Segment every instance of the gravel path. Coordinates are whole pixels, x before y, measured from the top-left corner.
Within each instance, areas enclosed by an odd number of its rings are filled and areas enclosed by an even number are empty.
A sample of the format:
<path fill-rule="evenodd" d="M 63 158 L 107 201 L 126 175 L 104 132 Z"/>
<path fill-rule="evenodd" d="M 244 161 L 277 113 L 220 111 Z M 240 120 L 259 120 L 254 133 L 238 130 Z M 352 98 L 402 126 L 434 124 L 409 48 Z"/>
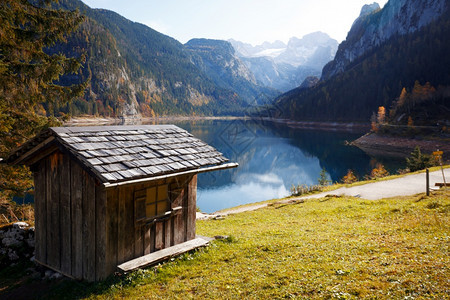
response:
<path fill-rule="evenodd" d="M 426 192 L 426 173 L 421 173 L 419 174 L 414 174 L 395 179 L 375 182 L 349 188 L 343 187 L 335 190 L 302 197 L 291 198 L 279 201 L 279 203 L 286 203 L 303 199 L 313 199 L 322 198 L 328 195 L 342 195 L 358 197 L 370 200 L 376 200 L 389 197 L 415 195 L 416 194 Z M 269 204 L 256 204 L 254 205 L 228 209 L 211 214 L 197 213 L 197 219 L 202 219 L 215 218 L 226 215 L 239 213 L 247 211 L 251 211 L 262 208 L 267 206 Z M 430 172 L 430 187 L 434 188 L 436 182 L 443 182 L 442 171 L 438 171 Z M 450 181 L 450 169 L 444 169 L 446 181 L 448 184 Z"/>

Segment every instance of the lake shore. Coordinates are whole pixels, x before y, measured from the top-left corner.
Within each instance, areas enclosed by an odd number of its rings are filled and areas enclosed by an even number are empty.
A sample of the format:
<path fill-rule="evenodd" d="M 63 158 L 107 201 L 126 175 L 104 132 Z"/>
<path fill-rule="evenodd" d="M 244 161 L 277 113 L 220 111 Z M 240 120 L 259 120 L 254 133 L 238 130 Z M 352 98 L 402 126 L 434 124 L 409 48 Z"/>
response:
<path fill-rule="evenodd" d="M 296 121 L 289 119 L 284 119 L 263 117 L 259 118 L 255 117 L 251 119 L 263 121 L 264 122 L 269 122 L 281 124 L 284 124 L 291 128 L 306 129 L 322 130 L 335 131 L 349 131 L 360 130 L 362 131 L 370 129 L 370 123 L 356 123 L 352 122 L 348 123 L 342 122 L 330 122 L 308 121 Z"/>
<path fill-rule="evenodd" d="M 369 133 L 361 137 L 351 143 L 370 155 L 388 154 L 393 156 L 404 157 L 409 156 L 416 146 L 419 146 L 422 152 L 430 154 L 438 149 L 444 152 L 444 161 L 447 162 L 450 160 L 450 141 L 436 139 L 412 138 L 382 135 L 374 133 Z"/>
<path fill-rule="evenodd" d="M 103 117 L 82 116 L 80 117 L 74 117 L 68 121 L 64 122 L 64 126 L 77 126 L 94 125 L 133 124 L 142 124 L 140 123 L 150 124 L 167 123 L 173 121 L 189 121 L 212 120 L 242 120 L 260 122 L 264 123 L 268 122 L 287 125 L 288 127 L 302 129 L 316 129 L 332 131 L 337 131 L 370 130 L 370 124 L 366 123 L 358 123 L 328 122 L 306 121 L 296 121 L 288 119 L 266 117 L 244 116 L 170 116 L 154 117 L 132 118 L 127 119 Z"/>
<path fill-rule="evenodd" d="M 250 117 L 242 116 L 169 116 L 155 117 L 133 118 L 126 119 L 105 117 L 81 116 L 83 117 L 75 117 L 65 122 L 64 121 L 64 126 L 74 126 L 97 125 L 108 125 L 121 124 L 125 125 L 140 124 L 144 123 L 147 124 L 152 124 L 165 123 L 173 121 L 188 121 L 211 120 L 250 120 Z"/>
<path fill-rule="evenodd" d="M 171 116 L 136 118 L 125 119 L 102 117 L 83 116 L 73 118 L 65 122 L 63 126 L 113 125 L 111 124 L 122 124 L 126 125 L 139 124 L 157 124 L 184 121 L 219 120 L 240 120 L 260 122 L 265 123 L 282 124 L 292 128 L 317 130 L 332 131 L 359 131 L 363 132 L 370 129 L 370 125 L 366 123 L 319 122 L 313 121 L 295 121 L 288 119 L 265 117 L 233 116 Z M 430 153 L 438 149 L 444 152 L 444 162 L 450 162 L 450 142 L 445 140 L 435 139 L 416 138 L 411 138 L 395 136 L 389 136 L 372 133 L 368 133 L 350 143 L 370 155 L 381 156 L 389 156 L 404 157 L 409 156 L 413 149 L 418 145 L 424 153 Z"/>

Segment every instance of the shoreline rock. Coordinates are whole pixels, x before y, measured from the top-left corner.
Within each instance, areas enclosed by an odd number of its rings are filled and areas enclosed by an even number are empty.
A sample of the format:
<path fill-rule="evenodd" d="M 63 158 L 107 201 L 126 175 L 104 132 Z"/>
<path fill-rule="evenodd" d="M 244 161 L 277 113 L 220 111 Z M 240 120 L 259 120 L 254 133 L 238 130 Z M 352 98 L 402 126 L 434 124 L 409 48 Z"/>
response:
<path fill-rule="evenodd" d="M 430 154 L 438 149 L 444 152 L 444 158 L 443 156 L 444 163 L 450 161 L 450 142 L 443 140 L 432 140 L 421 138 L 416 138 L 398 137 L 382 135 L 374 133 L 369 133 L 350 143 L 359 148 L 370 155 L 390 155 L 400 157 L 405 157 L 409 156 L 416 146 L 419 146 L 422 152 Z"/>

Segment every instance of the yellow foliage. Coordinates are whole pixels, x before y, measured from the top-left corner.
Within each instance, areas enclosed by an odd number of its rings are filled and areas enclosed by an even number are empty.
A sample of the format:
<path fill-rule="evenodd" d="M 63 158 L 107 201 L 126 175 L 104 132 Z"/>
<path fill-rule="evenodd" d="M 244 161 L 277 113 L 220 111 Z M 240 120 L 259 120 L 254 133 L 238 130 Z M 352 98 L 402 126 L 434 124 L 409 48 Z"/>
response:
<path fill-rule="evenodd" d="M 375 168 L 371 171 L 370 178 L 371 179 L 375 179 L 382 178 L 390 175 L 389 174 L 389 173 L 381 163 L 378 163 Z"/>
<path fill-rule="evenodd" d="M 376 133 L 378 132 L 378 126 L 376 122 L 371 122 L 371 130 Z"/>
<path fill-rule="evenodd" d="M 140 106 L 141 112 L 143 116 L 148 117 L 155 117 L 155 113 L 154 112 L 151 108 L 147 103 L 141 103 Z"/>
<path fill-rule="evenodd" d="M 385 119 L 386 111 L 384 106 L 380 106 L 378 109 L 377 120 L 379 124 L 383 124 L 385 121 Z"/>
<path fill-rule="evenodd" d="M 355 182 L 358 181 L 357 177 L 355 175 L 352 170 L 348 170 L 347 174 L 342 178 L 342 182 L 346 184 L 350 184 Z"/>
<path fill-rule="evenodd" d="M 408 118 L 408 124 L 407 122 L 408 127 L 413 127 L 414 125 L 414 123 L 410 115 Z"/>

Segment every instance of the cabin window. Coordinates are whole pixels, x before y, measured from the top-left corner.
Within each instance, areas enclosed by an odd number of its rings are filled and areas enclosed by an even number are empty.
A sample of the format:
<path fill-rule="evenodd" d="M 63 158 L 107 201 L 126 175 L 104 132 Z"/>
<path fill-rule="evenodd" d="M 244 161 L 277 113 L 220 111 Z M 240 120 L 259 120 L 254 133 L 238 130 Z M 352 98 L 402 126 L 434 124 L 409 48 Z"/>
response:
<path fill-rule="evenodd" d="M 144 222 L 151 219 L 156 218 L 163 216 L 166 212 L 170 210 L 168 195 L 168 185 L 160 185 L 151 187 L 141 190 L 135 192 L 135 214 L 137 222 Z"/>

